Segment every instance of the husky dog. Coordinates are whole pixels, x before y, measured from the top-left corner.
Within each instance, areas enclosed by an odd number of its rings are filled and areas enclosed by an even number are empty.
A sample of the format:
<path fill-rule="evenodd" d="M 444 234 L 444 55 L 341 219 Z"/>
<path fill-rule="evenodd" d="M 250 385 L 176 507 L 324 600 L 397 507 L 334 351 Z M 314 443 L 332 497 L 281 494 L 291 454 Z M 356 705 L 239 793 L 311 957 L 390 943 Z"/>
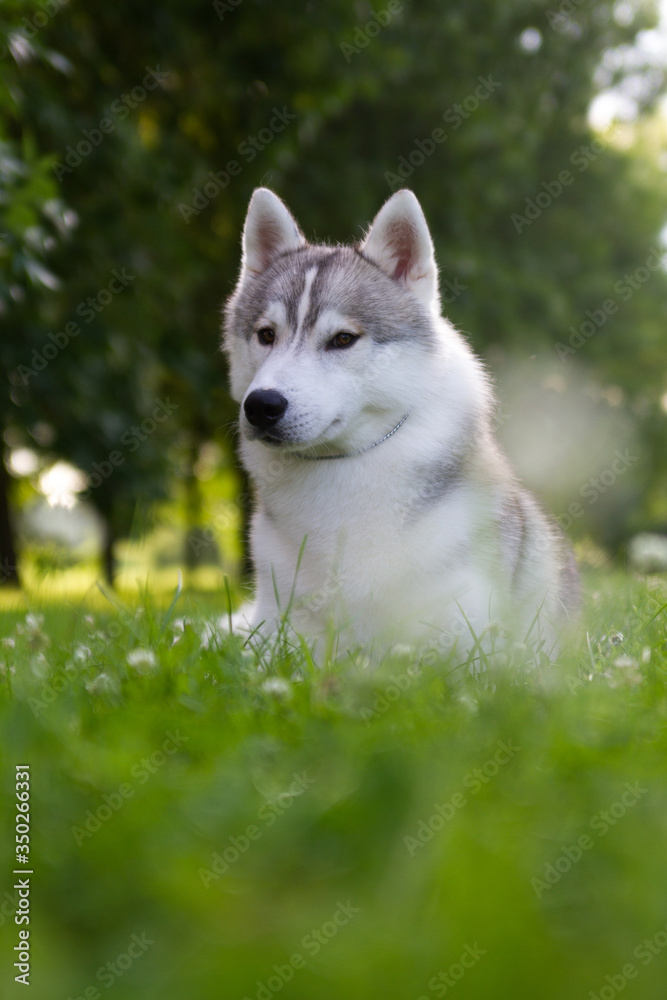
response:
<path fill-rule="evenodd" d="M 461 651 L 482 650 L 499 626 L 553 655 L 559 625 L 577 608 L 578 580 L 573 557 L 556 524 L 547 519 L 532 496 L 518 485 L 492 434 L 494 398 L 484 369 L 463 338 L 441 314 L 433 245 L 421 207 L 411 190 L 399 190 L 383 205 L 360 246 L 309 245 L 284 203 L 272 191 L 259 187 L 251 198 L 244 229 L 242 267 L 238 285 L 226 304 L 224 346 L 229 358 L 232 396 L 240 405 L 241 455 L 257 494 L 250 539 L 257 580 L 254 602 L 237 614 L 235 628 L 273 632 L 285 615 L 298 635 L 320 640 L 334 628 L 344 648 L 408 642 Z"/>

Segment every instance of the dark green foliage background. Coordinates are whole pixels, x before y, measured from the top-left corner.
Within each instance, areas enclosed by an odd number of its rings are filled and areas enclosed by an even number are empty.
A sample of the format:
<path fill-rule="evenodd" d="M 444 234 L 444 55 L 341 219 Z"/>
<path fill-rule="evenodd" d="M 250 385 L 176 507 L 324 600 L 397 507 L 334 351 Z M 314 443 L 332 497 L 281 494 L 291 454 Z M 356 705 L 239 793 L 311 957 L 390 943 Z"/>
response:
<path fill-rule="evenodd" d="M 233 287 L 239 261 L 239 232 L 252 189 L 265 182 L 287 199 L 309 236 L 337 240 L 357 239 L 391 189 L 385 177 L 438 127 L 448 138 L 406 180 L 420 198 L 431 226 L 443 275 L 466 286 L 447 312 L 497 367 L 519 355 L 559 365 L 554 348 L 613 292 L 614 283 L 646 261 L 667 216 L 667 194 L 654 147 L 609 145 L 580 172 L 570 158 L 595 140 L 586 118 L 603 49 L 631 43 L 638 31 L 656 23 L 652 4 L 638 4 L 629 25 L 614 18 L 614 3 L 581 4 L 557 22 L 544 2 L 485 0 L 472 4 L 404 3 L 375 38 L 362 34 L 374 11 L 368 3 L 297 4 L 184 2 L 99 4 L 77 0 L 60 7 L 31 37 L 29 52 L 6 51 L 0 62 L 1 228 L 0 420 L 6 441 L 66 457 L 88 472 L 117 448 L 123 432 L 151 412 L 157 398 L 170 398 L 180 406 L 174 417 L 116 471 L 92 498 L 111 526 L 111 540 L 128 533 L 137 506 L 168 495 L 175 474 L 197 487 L 192 468 L 202 442 L 217 438 L 232 462 L 231 407 L 218 348 L 220 303 Z M 623 406 L 644 448 L 632 499 L 607 518 L 587 518 L 574 527 L 617 545 L 636 527 L 658 526 L 664 517 L 666 434 L 663 410 L 666 282 L 660 271 L 583 346 L 575 362 L 582 379 L 623 390 Z M 136 278 L 45 369 L 24 383 L 15 372 L 76 314 L 77 305 L 107 285 L 112 269 L 125 266 Z M 77 166 L 56 178 L 53 169 L 152 68 L 168 74 Z M 565 168 L 576 180 L 539 218 L 518 232 L 510 218 Z M 203 210 L 183 220 L 197 190 L 234 158 L 243 168 Z M 0 32 L 6 42 L 21 24 L 25 35 L 42 9 L 22 0 L 7 0 L 0 11 Z M 267 127 L 276 107 L 296 116 L 253 160 L 240 144 Z M 456 127 L 442 116 L 475 92 L 480 77 L 494 80 L 494 93 Z M 648 117 L 664 83 L 656 71 L 645 75 L 640 112 Z M 523 30 L 533 27 L 542 33 L 540 49 L 529 52 L 518 43 Z M 556 488 L 548 500 L 565 510 L 570 499 Z M 43 267 L 60 280 L 56 290 L 44 284 Z M 62 222 L 66 211 L 77 213 L 76 226 Z"/>

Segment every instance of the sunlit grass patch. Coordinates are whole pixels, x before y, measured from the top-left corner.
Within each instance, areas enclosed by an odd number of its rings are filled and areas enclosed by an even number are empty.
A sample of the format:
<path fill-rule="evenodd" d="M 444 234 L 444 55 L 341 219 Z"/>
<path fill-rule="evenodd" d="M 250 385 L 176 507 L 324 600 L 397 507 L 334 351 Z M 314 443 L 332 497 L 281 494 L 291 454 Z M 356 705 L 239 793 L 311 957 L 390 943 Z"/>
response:
<path fill-rule="evenodd" d="M 667 651 L 665 581 L 605 573 L 590 578 L 583 634 L 552 667 L 521 666 L 521 649 L 492 671 L 470 677 L 446 660 L 420 660 L 403 645 L 377 667 L 360 650 L 318 663 L 292 638 L 254 648 L 225 630 L 221 602 L 173 590 L 169 602 L 144 591 L 141 602 L 95 591 L 94 601 L 36 606 L 0 615 L 0 686 L 4 799 L 12 802 L 14 763 L 30 763 L 34 921 L 33 997 L 83 996 L 89 987 L 106 996 L 105 971 L 137 939 L 151 942 L 112 983 L 125 996 L 264 998 L 280 994 L 297 999 L 437 997 L 445 986 L 461 998 L 513 997 L 568 998 L 596 993 L 629 962 L 637 967 L 632 996 L 652 1000 L 665 978 L 660 949 L 645 964 L 643 944 L 664 930 L 667 883 L 666 811 Z M 0 965 L 10 969 L 14 927 L 11 890 L 0 902 Z M 13 812 L 2 812 L 3 871 L 12 872 Z"/>

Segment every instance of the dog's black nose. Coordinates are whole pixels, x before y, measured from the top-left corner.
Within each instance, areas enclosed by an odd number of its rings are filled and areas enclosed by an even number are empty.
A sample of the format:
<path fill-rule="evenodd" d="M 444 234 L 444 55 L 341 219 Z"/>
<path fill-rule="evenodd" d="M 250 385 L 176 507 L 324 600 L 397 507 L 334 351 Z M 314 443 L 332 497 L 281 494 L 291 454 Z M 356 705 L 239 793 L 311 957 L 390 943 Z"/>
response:
<path fill-rule="evenodd" d="M 253 427 L 264 430 L 275 425 L 284 414 L 288 406 L 288 400 L 277 390 L 267 389 L 269 390 L 255 390 L 248 395 L 244 402 L 244 409 L 247 419 Z"/>

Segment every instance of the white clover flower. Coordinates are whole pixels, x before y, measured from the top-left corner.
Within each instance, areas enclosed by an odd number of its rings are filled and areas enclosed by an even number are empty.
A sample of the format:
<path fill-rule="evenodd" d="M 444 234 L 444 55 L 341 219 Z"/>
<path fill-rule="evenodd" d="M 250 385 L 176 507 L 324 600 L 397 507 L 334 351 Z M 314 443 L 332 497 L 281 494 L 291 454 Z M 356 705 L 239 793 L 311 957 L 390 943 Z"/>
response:
<path fill-rule="evenodd" d="M 145 647 L 137 647 L 128 653 L 127 658 L 127 663 L 139 673 L 151 673 L 157 666 L 157 658 L 153 650 Z"/>
<path fill-rule="evenodd" d="M 628 547 L 628 555 L 630 563 L 635 569 L 642 573 L 650 573 L 665 572 L 667 568 L 667 536 L 654 533 L 641 533 L 634 536 L 631 540 Z"/>
<path fill-rule="evenodd" d="M 283 698 L 290 697 L 292 693 L 292 688 L 288 681 L 280 677 L 269 677 L 260 684 L 261 690 L 268 694 L 272 695 L 278 698 Z"/>
<path fill-rule="evenodd" d="M 48 646 L 50 642 L 48 636 L 41 631 L 41 627 L 44 621 L 44 616 L 40 614 L 27 613 L 24 623 L 17 624 L 16 629 L 16 634 L 20 636 L 24 636 L 28 645 L 33 651 Z"/>
<path fill-rule="evenodd" d="M 43 653 L 39 652 L 32 656 L 30 663 L 31 669 L 34 674 L 41 679 L 43 679 L 48 675 L 50 668 L 47 660 Z"/>
<path fill-rule="evenodd" d="M 612 668 L 604 674 L 612 687 L 635 686 L 641 683 L 643 679 L 638 663 L 634 658 L 627 656 L 620 656 L 613 661 Z"/>
<path fill-rule="evenodd" d="M 361 652 L 354 653 L 352 660 L 354 666 L 363 671 L 369 670 L 371 667 L 371 660 L 369 656 Z"/>
<path fill-rule="evenodd" d="M 391 649 L 391 655 L 395 657 L 407 658 L 411 658 L 415 656 L 415 647 L 405 643 L 395 643 Z"/>
<path fill-rule="evenodd" d="M 74 649 L 73 654 L 73 659 L 75 663 L 82 664 L 86 663 L 90 658 L 92 654 L 90 648 L 82 644 L 78 644 Z"/>
<path fill-rule="evenodd" d="M 104 672 L 86 683 L 85 687 L 88 692 L 95 695 L 101 695 L 115 693 L 117 690 L 117 682 L 108 674 Z"/>
<path fill-rule="evenodd" d="M 4 637 L 1 641 L 1 645 L 6 648 L 15 648 L 15 642 L 14 638 L 10 637 Z"/>
<path fill-rule="evenodd" d="M 613 661 L 615 667 L 623 669 L 634 668 L 638 668 L 638 663 L 634 658 L 627 656 L 622 656 L 617 658 Z"/>
<path fill-rule="evenodd" d="M 466 693 L 459 696 L 458 701 L 462 708 L 463 708 L 471 714 L 476 715 L 479 711 L 479 703 L 474 697 Z"/>

